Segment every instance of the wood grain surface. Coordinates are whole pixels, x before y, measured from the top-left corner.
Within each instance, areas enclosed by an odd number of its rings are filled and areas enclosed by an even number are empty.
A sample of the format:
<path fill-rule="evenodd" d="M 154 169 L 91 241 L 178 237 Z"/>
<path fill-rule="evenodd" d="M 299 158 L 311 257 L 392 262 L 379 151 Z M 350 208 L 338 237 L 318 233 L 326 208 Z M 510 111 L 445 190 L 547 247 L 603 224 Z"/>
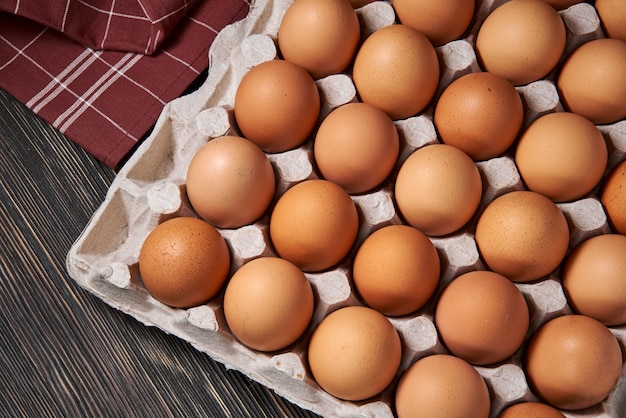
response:
<path fill-rule="evenodd" d="M 300 409 L 259 384 L 211 359 L 188 344 L 155 328 L 148 327 L 109 306 L 77 285 L 66 272 L 65 257 L 71 246 L 103 200 L 115 174 L 36 116 L 4 91 L 0 92 L 0 417 L 315 417 L 312 413 Z"/>

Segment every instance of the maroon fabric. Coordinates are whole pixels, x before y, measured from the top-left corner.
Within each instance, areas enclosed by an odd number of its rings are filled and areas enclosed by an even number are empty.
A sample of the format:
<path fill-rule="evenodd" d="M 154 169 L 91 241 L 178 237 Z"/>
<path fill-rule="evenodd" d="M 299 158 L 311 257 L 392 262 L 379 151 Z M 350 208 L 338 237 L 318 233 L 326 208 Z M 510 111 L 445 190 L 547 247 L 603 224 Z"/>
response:
<path fill-rule="evenodd" d="M 179 96 L 208 66 L 208 49 L 220 30 L 227 25 L 245 17 L 250 9 L 249 0 L 198 0 L 185 14 L 178 18 L 178 24 L 165 35 L 155 52 L 150 55 L 133 51 L 129 39 L 127 22 L 118 26 L 110 24 L 107 35 L 102 39 L 94 35 L 95 42 L 119 42 L 115 49 L 128 48 L 124 50 L 96 49 L 71 39 L 57 30 L 13 13 L 0 13 L 0 86 L 72 140 L 109 166 L 115 168 L 154 124 L 165 104 Z M 118 9 L 118 3 L 128 5 L 132 1 L 109 1 L 115 5 L 115 13 L 125 14 L 124 9 Z M 54 2 L 19 0 L 17 4 L 36 3 L 38 7 Z M 84 0 L 67 0 L 68 4 L 86 4 Z M 149 0 L 164 7 L 168 0 Z M 169 0 L 169 4 L 179 3 L 183 0 Z M 146 4 L 148 0 L 136 0 L 138 4 Z"/>

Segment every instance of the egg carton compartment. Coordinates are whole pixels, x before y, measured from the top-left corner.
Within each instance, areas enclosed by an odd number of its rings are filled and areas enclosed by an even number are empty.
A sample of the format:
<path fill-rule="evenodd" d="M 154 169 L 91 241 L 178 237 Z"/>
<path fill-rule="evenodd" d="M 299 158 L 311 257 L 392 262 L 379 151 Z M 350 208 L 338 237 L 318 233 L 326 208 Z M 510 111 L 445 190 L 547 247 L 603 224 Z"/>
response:
<path fill-rule="evenodd" d="M 256 0 L 247 18 L 222 30 L 210 50 L 210 73 L 198 91 L 168 103 L 160 116 L 153 131 L 117 175 L 105 199 L 67 255 L 67 269 L 76 282 L 114 308 L 124 312 L 148 326 L 157 327 L 184 340 L 216 360 L 266 386 L 293 403 L 324 416 L 361 417 L 393 417 L 393 390 L 401 373 L 416 360 L 430 354 L 448 352 L 440 340 L 434 322 L 435 302 L 446 285 L 461 273 L 484 268 L 472 231 L 479 215 L 489 202 L 506 192 L 525 189 L 511 153 L 476 163 L 483 181 L 483 196 L 477 213 L 465 227 L 451 235 L 431 238 L 440 256 L 442 266 L 440 282 L 433 298 L 413 315 L 389 318 L 401 337 L 403 348 L 402 364 L 395 380 L 384 392 L 363 402 L 346 402 L 329 395 L 316 384 L 306 363 L 307 341 L 318 323 L 329 313 L 341 307 L 362 304 L 351 283 L 350 267 L 356 249 L 370 233 L 386 225 L 403 223 L 393 201 L 393 181 L 399 167 L 414 150 L 439 142 L 433 120 L 433 104 L 417 116 L 394 122 L 402 142 L 398 162 L 388 182 L 372 192 L 351 196 L 359 211 L 360 227 L 354 248 L 347 258 L 334 269 L 318 273 L 304 273 L 314 289 L 315 309 L 310 326 L 300 339 L 280 352 L 264 353 L 249 349 L 237 341 L 229 331 L 222 308 L 223 291 L 206 304 L 187 309 L 171 308 L 154 299 L 142 285 L 137 262 L 144 239 L 159 223 L 176 216 L 196 216 L 185 194 L 186 169 L 195 152 L 209 139 L 228 134 L 238 135 L 233 111 L 235 91 L 242 77 L 255 65 L 278 57 L 276 38 L 282 16 L 293 0 Z M 466 74 L 480 70 L 473 47 L 476 32 L 489 12 L 506 1 L 498 0 L 478 0 L 474 19 L 466 37 L 436 48 L 442 68 L 437 97 L 449 83 Z M 492 418 L 508 405 L 525 400 L 538 400 L 529 389 L 522 366 L 522 347 L 508 361 L 490 367 L 474 366 L 490 388 Z M 571 312 L 561 286 L 558 270 L 540 282 L 516 284 L 528 302 L 531 319 L 528 336 L 549 319 Z M 219 229 L 231 252 L 231 273 L 253 258 L 276 255 L 269 240 L 268 214 L 253 224 L 234 229 Z M 558 204 L 570 226 L 570 249 L 589 237 L 611 232 L 596 190 L 576 201 Z M 277 176 L 276 198 L 301 181 L 320 177 L 316 170 L 310 141 L 296 149 L 268 156 Z M 562 110 L 553 75 L 518 88 L 524 104 L 524 127 L 543 114 Z M 583 42 L 603 36 L 595 9 L 585 2 L 560 12 L 567 27 L 567 50 L 571 50 Z M 359 100 L 350 73 L 329 76 L 316 81 L 321 99 L 320 121 L 336 107 Z M 583 411 L 563 411 L 566 417 L 620 417 L 626 415 L 626 366 L 617 385 L 605 402 Z M 395 22 L 395 12 L 388 1 L 375 1 L 357 10 L 363 39 L 377 29 Z M 626 120 L 609 125 L 599 126 L 609 146 L 608 170 L 626 158 Z M 611 328 L 626 353 L 626 326 Z"/>

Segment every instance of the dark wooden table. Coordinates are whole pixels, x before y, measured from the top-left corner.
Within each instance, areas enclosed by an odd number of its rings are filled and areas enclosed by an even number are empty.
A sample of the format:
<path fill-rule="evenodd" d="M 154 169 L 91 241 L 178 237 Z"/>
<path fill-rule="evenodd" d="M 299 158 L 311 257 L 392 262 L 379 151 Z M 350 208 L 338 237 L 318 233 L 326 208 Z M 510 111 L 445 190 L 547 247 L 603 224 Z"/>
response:
<path fill-rule="evenodd" d="M 178 338 L 144 325 L 109 306 L 77 285 L 66 271 L 65 258 L 71 246 L 103 200 L 115 174 L 34 114 L 4 91 L 0 90 L 0 417 L 292 417 L 315 417 L 312 413 L 300 409 L 259 384 L 209 358 Z"/>

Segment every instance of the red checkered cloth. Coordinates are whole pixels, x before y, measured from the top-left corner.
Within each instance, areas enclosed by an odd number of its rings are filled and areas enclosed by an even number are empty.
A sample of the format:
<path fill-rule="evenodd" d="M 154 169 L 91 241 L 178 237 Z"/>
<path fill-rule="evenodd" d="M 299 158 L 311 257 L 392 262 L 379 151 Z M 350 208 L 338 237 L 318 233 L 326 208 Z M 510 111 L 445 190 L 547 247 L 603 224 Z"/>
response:
<path fill-rule="evenodd" d="M 220 30 L 227 25 L 245 17 L 249 11 L 251 0 L 48 0 L 0 0 L 0 86 L 73 141 L 110 167 L 115 169 L 152 127 L 166 104 L 184 92 L 208 67 L 208 49 Z"/>

